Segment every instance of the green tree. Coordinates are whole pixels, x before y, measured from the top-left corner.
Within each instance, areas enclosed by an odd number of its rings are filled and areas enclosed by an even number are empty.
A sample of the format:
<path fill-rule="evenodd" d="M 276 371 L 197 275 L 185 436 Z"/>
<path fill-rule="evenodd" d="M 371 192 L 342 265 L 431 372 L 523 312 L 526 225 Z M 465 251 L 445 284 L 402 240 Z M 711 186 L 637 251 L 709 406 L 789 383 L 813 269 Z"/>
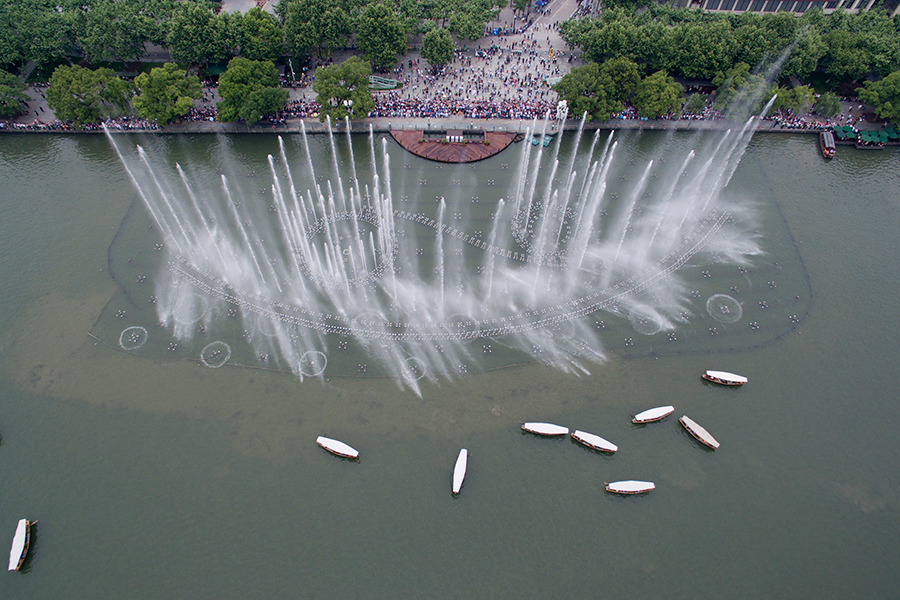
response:
<path fill-rule="evenodd" d="M 225 52 L 222 37 L 222 28 L 216 26 L 216 17 L 208 8 L 192 3 L 179 3 L 168 23 L 168 32 L 166 36 L 166 41 L 172 57 L 176 62 L 189 65 L 203 65 L 213 62 L 218 62 L 224 58 Z"/>
<path fill-rule="evenodd" d="M 62 66 L 57 67 L 51 77 L 46 95 L 48 105 L 60 119 L 73 121 L 78 125 L 99 122 L 102 118 L 121 115 L 127 110 L 129 97 L 133 88 L 132 84 L 117 77 L 111 69 L 103 68 L 92 70 L 77 66 Z"/>
<path fill-rule="evenodd" d="M 877 81 L 866 81 L 863 87 L 858 89 L 858 94 L 860 99 L 873 107 L 879 116 L 896 124 L 900 123 L 900 71 L 896 71 Z"/>
<path fill-rule="evenodd" d="M 219 79 L 219 95 L 224 99 L 217 104 L 218 120 L 222 122 L 242 120 L 249 125 L 258 121 L 263 115 L 272 114 L 285 108 L 289 92 L 280 87 L 278 70 L 271 61 L 253 61 L 239 56 L 229 61 L 227 70 Z"/>
<path fill-rule="evenodd" d="M 358 57 L 351 57 L 339 65 L 335 64 L 317 68 L 313 89 L 318 94 L 316 101 L 321 106 L 319 118 L 323 123 L 328 115 L 334 121 L 343 120 L 346 115 L 355 120 L 364 118 L 376 107 L 368 86 L 371 67 L 368 62 Z"/>
<path fill-rule="evenodd" d="M 0 70 L 0 116 L 7 117 L 15 116 L 23 112 L 24 107 L 24 103 L 28 101 L 28 96 L 24 93 L 25 85 L 24 81 L 5 71 Z"/>
<path fill-rule="evenodd" d="M 677 83 L 664 71 L 658 71 L 643 79 L 638 85 L 632 98 L 632 102 L 642 117 L 653 118 L 665 115 L 667 113 L 675 113 L 681 107 L 684 90 L 683 86 Z"/>
<path fill-rule="evenodd" d="M 449 26 L 450 30 L 457 33 L 459 37 L 474 41 L 484 36 L 486 24 L 498 16 L 494 4 L 494 0 L 470 0 L 457 6 L 449 19 Z"/>
<path fill-rule="evenodd" d="M 827 117 L 832 117 L 838 115 L 841 111 L 841 105 L 838 96 L 832 92 L 824 92 L 815 102 L 813 109 L 818 114 Z"/>
<path fill-rule="evenodd" d="M 381 2 L 367 4 L 362 10 L 357 20 L 357 43 L 360 51 L 377 69 L 387 69 L 392 67 L 399 61 L 398 56 L 404 54 L 406 50 L 407 36 L 399 16 L 386 4 Z"/>
<path fill-rule="evenodd" d="M 173 63 L 166 63 L 162 68 L 154 68 L 148 73 L 141 73 L 135 80 L 138 93 L 132 100 L 132 104 L 141 118 L 166 123 L 186 114 L 193 105 L 193 100 L 200 98 L 202 94 L 199 79 L 196 75 L 186 76 L 186 72 Z"/>
<path fill-rule="evenodd" d="M 696 115 L 701 115 L 706 107 L 706 95 L 699 93 L 692 93 L 683 106 L 683 112 L 687 114 Z"/>
<path fill-rule="evenodd" d="M 243 16 L 242 23 L 243 42 L 241 46 L 241 56 L 253 60 L 276 60 L 281 56 L 284 50 L 282 29 L 280 23 L 274 16 L 258 7 L 254 7 Z"/>
<path fill-rule="evenodd" d="M 454 44 L 450 34 L 447 29 L 441 28 L 431 30 L 424 35 L 422 47 L 421 55 L 436 69 L 441 67 L 451 62 L 453 58 Z"/>
<path fill-rule="evenodd" d="M 563 100 L 567 102 L 570 114 L 578 116 L 586 113 L 589 120 L 607 121 L 613 113 L 622 109 L 622 102 L 616 100 L 611 90 L 612 85 L 608 75 L 604 75 L 599 64 L 595 63 L 589 63 L 582 66 L 574 68 L 559 81 L 553 88 Z"/>
<path fill-rule="evenodd" d="M 286 50 L 293 56 L 299 58 L 315 51 L 321 56 L 326 56 L 335 50 L 345 46 L 353 30 L 351 19 L 347 11 L 338 0 L 280 0 L 275 9 L 276 13 L 281 18 Z"/>
<path fill-rule="evenodd" d="M 68 14 L 75 33 L 77 46 L 83 51 L 87 59 L 93 62 L 119 60 L 136 60 L 143 56 L 145 51 L 144 44 L 151 40 L 156 29 L 156 23 L 151 17 L 143 13 L 142 3 L 138 1 L 120 0 L 86 0 L 74 11 Z"/>
<path fill-rule="evenodd" d="M 634 92 L 641 80 L 638 65 L 632 61 L 624 57 L 610 58 L 602 64 L 600 68 L 600 72 L 605 79 L 608 93 L 612 99 L 618 102 L 623 102 Z"/>
<path fill-rule="evenodd" d="M 63 57 L 69 33 L 69 26 L 61 12 L 57 10 L 57 2 L 50 0 L 8 0 L 0 3 L 0 67 L 12 68 L 21 66 L 28 60 L 34 61 L 39 67 Z"/>

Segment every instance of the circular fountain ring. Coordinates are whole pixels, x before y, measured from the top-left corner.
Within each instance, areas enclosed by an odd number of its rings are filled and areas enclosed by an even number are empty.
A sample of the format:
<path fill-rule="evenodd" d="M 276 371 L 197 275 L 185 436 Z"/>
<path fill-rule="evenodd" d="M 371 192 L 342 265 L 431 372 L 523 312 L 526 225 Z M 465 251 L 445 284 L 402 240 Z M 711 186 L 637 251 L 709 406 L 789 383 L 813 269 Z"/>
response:
<path fill-rule="evenodd" d="M 204 347 L 200 354 L 200 359 L 203 364 L 210 368 L 220 368 L 228 361 L 231 355 L 231 347 L 226 343 L 222 341 L 214 341 Z"/>
<path fill-rule="evenodd" d="M 403 378 L 412 381 L 417 381 L 425 377 L 427 371 L 425 362 L 415 357 L 410 357 L 403 362 L 401 366 Z"/>
<path fill-rule="evenodd" d="M 306 351 L 300 358 L 298 365 L 301 374 L 304 376 L 314 377 L 319 376 L 324 372 L 327 365 L 327 358 L 325 354 L 319 351 Z"/>
<path fill-rule="evenodd" d="M 706 305 L 708 314 L 721 323 L 735 323 L 741 320 L 742 316 L 742 306 L 736 299 L 728 295 L 722 294 L 715 294 L 708 299 Z"/>
<path fill-rule="evenodd" d="M 386 239 L 390 250 L 382 255 L 382 260 L 373 270 L 364 272 L 346 280 L 335 277 L 327 277 L 319 274 L 313 273 L 301 251 L 296 251 L 299 267 L 303 275 L 314 281 L 321 287 L 348 287 L 353 288 L 370 284 L 384 275 L 388 269 L 392 269 L 399 250 L 399 246 L 395 234 Z M 315 236 L 324 233 L 329 224 L 343 221 L 354 220 L 364 222 L 376 229 L 381 229 L 375 210 L 367 206 L 357 213 L 342 211 L 328 217 L 320 218 L 312 224 L 306 232 L 306 242 L 311 245 Z M 342 256 L 349 256 L 353 249 L 344 248 L 341 252 Z"/>
<path fill-rule="evenodd" d="M 543 249 L 538 252 L 535 251 L 533 240 L 536 235 L 534 228 L 543 209 L 543 204 L 540 200 L 532 203 L 530 213 L 528 207 L 521 207 L 512 219 L 512 234 L 517 244 L 528 253 L 538 257 L 543 261 L 559 261 L 568 255 L 568 251 L 563 249 L 569 240 L 573 232 L 577 227 L 580 219 L 573 209 L 567 206 L 563 207 L 556 206 L 549 211 L 563 220 L 562 231 L 558 241 L 554 241 L 549 249 Z M 549 215 L 544 215 L 545 219 Z"/>
<path fill-rule="evenodd" d="M 148 333 L 145 328 L 138 326 L 132 326 L 123 330 L 120 335 L 119 344 L 123 350 L 130 351 L 136 350 L 145 344 L 148 338 Z"/>
<path fill-rule="evenodd" d="M 173 316 L 176 322 L 182 325 L 189 325 L 197 322 L 203 319 L 209 309 L 209 301 L 207 297 L 194 293 L 180 296 L 175 305 L 173 312 Z"/>
<path fill-rule="evenodd" d="M 657 312 L 648 306 L 636 306 L 630 310 L 628 318 L 635 331 L 643 335 L 654 335 L 663 329 L 663 324 Z"/>

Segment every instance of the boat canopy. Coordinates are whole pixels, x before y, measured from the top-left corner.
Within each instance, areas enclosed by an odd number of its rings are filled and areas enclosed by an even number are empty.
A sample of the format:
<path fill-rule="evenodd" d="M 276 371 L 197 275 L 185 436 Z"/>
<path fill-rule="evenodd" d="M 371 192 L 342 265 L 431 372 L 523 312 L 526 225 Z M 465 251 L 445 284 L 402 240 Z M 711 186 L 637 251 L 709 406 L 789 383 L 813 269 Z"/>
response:
<path fill-rule="evenodd" d="M 707 370 L 706 373 L 708 376 L 720 379 L 725 381 L 737 383 L 747 383 L 749 378 L 728 372 L 721 371 Z"/>
<path fill-rule="evenodd" d="M 522 424 L 522 429 L 529 432 L 544 435 L 567 435 L 569 432 L 568 428 L 550 423 L 534 422 L 527 422 Z"/>
<path fill-rule="evenodd" d="M 18 523 L 12 544 L 9 560 L 9 571 L 16 571 L 25 548 L 28 524 L 27 519 L 21 519 Z"/>
<path fill-rule="evenodd" d="M 352 458 L 357 458 L 360 452 L 343 442 L 322 436 L 319 436 L 315 441 L 323 448 L 335 454 Z"/>
<path fill-rule="evenodd" d="M 658 420 L 674 412 L 674 407 L 669 405 L 670 406 L 664 406 L 652 408 L 639 413 L 634 416 L 633 421 L 635 423 L 648 422 Z"/>
<path fill-rule="evenodd" d="M 630 480 L 624 480 L 607 484 L 606 489 L 612 492 L 623 493 L 638 493 L 648 491 L 655 489 L 655 483 L 646 481 Z"/>
<path fill-rule="evenodd" d="M 578 430 L 576 430 L 571 434 L 574 439 L 592 448 L 609 452 L 615 452 L 619 449 L 616 445 L 601 437 L 593 434 Z"/>
<path fill-rule="evenodd" d="M 682 424 L 693 436 L 706 445 L 714 449 L 718 448 L 720 444 L 707 430 L 685 415 L 679 420 Z"/>
<path fill-rule="evenodd" d="M 825 148 L 834 149 L 835 147 L 834 135 L 828 131 L 823 131 L 822 134 L 823 144 Z"/>
<path fill-rule="evenodd" d="M 464 448 L 460 450 L 454 469 L 453 476 L 453 483 L 452 490 L 454 494 L 458 494 L 460 491 L 466 474 L 467 466 L 467 455 L 468 457 L 467 449 Z"/>

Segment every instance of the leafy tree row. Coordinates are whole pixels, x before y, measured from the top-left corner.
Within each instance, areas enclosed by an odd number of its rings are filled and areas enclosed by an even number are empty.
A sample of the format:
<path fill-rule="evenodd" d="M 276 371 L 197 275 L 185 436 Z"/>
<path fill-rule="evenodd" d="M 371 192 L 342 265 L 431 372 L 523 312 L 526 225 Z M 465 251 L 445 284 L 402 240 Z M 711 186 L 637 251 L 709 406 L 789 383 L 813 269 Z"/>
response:
<path fill-rule="evenodd" d="M 571 47 L 580 47 L 587 57 L 599 63 L 614 57 L 623 57 L 642 65 L 649 71 L 662 70 L 689 78 L 710 79 L 739 63 L 778 65 L 782 77 L 797 76 L 803 78 L 818 70 L 839 81 L 856 80 L 872 75 L 882 77 L 900 68 L 900 18 L 890 18 L 882 9 L 855 14 L 839 11 L 827 16 L 815 9 L 799 17 L 789 13 L 744 13 L 739 15 L 704 12 L 696 9 L 678 9 L 667 6 L 652 6 L 642 11 L 615 9 L 605 10 L 601 18 L 576 20 L 563 23 L 563 36 Z"/>
<path fill-rule="evenodd" d="M 355 40 L 360 53 L 378 69 L 392 68 L 404 53 L 411 35 L 444 28 L 458 38 L 473 40 L 481 37 L 487 22 L 496 17 L 498 10 L 497 0 L 279 0 L 275 16 L 257 7 L 245 13 L 216 12 L 217 5 L 206 0 L 5 0 L 0 3 L 0 67 L 9 70 L 20 68 L 30 61 L 39 66 L 53 63 L 65 58 L 71 62 L 82 59 L 93 65 L 103 62 L 140 60 L 149 43 L 167 48 L 176 62 L 191 67 L 223 62 L 238 56 L 252 60 L 275 60 L 286 53 L 298 59 L 315 54 L 325 56 Z"/>

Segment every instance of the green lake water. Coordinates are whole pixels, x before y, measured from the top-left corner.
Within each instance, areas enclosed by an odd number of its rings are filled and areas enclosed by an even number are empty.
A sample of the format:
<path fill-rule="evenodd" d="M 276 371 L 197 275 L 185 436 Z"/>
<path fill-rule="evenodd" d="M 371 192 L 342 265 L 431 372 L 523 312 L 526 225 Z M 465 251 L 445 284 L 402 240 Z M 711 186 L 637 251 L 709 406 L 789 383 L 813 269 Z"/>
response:
<path fill-rule="evenodd" d="M 832 161 L 821 159 L 814 136 L 761 134 L 753 138 L 728 189 L 754 208 L 745 224 L 764 249 L 746 268 L 696 265 L 689 281 L 706 298 L 717 292 L 734 296 L 744 307 L 740 323 L 722 325 L 696 306 L 694 325 L 644 336 L 620 315 L 604 316 L 606 360 L 578 376 L 539 363 L 471 373 L 422 385 L 421 398 L 388 378 L 352 376 L 352 369 L 302 381 L 276 368 L 205 368 L 191 344 L 133 354 L 114 349 L 120 328 L 139 323 L 157 336 L 152 305 L 132 291 L 153 241 L 142 225 L 148 218 L 116 154 L 103 136 L 5 135 L 0 141 L 0 542 L 10 543 L 18 518 L 39 519 L 23 572 L 0 576 L 1 598 L 543 598 L 552 596 L 682 598 L 888 598 L 900 584 L 900 402 L 900 284 L 896 246 L 900 223 L 900 167 L 896 149 L 868 153 L 841 146 Z M 474 167 L 438 167 L 390 147 L 398 196 L 495 181 L 500 194 L 515 176 L 516 146 Z M 253 187 L 266 188 L 264 156 L 278 148 L 270 136 L 140 138 L 156 156 L 208 156 L 215 144 L 227 143 Z M 520 433 L 520 421 L 550 421 L 599 434 L 620 446 L 615 455 L 600 455 L 565 439 L 543 439 Z M 603 482 L 621 479 L 655 480 L 657 489 L 639 498 L 605 494 Z M 327 456 L 313 441 L 320 434 L 344 439 L 362 452 L 358 463 Z M 681 413 L 696 419 L 722 443 L 714 453 L 696 444 L 676 422 Z M 706 368 L 749 375 L 750 383 L 736 390 L 703 383 L 698 376 Z M 678 412 L 662 422 L 638 428 L 629 421 L 635 411 L 670 403 Z M 471 453 L 463 494 L 450 496 L 450 472 L 460 447 Z M 622 142 L 636 157 L 673 137 L 649 132 Z M 312 144 L 325 162 L 326 142 L 317 137 Z M 413 189 L 428 178 L 428 191 Z"/>

